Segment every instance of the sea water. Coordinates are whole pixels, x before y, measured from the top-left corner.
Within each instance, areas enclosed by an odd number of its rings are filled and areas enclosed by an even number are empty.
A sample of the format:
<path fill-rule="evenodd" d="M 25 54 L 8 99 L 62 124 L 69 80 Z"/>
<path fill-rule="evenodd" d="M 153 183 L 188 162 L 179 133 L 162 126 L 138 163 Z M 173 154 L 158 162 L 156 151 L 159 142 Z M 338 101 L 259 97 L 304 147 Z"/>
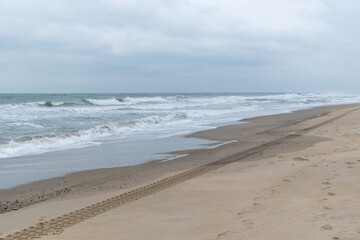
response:
<path fill-rule="evenodd" d="M 176 138 L 179 143 L 178 137 L 193 132 L 212 128 L 249 117 L 264 115 L 290 112 L 296 110 L 318 106 L 349 103 L 358 103 L 360 99 L 360 94 L 316 93 L 230 93 L 186 94 L 182 93 L 146 94 L 122 94 L 0 94 L 0 180 L 13 178 L 27 171 L 29 177 L 18 182 L 18 184 L 33 180 L 37 180 L 70 172 L 97 168 L 123 166 L 136 164 L 153 159 L 156 150 L 164 152 L 176 150 L 176 146 L 166 147 L 168 140 Z M 73 158 L 69 158 L 69 150 L 84 149 L 100 149 L 99 146 L 115 146 L 119 149 L 123 146 L 135 145 L 134 154 L 125 155 L 116 151 L 127 160 L 116 161 L 116 157 L 105 156 L 101 160 L 88 157 L 88 162 L 77 163 L 76 151 L 72 153 Z M 191 146 L 208 143 L 185 139 L 181 144 L 175 144 L 181 148 L 187 148 Z M 151 147 L 154 142 L 158 142 L 158 147 Z M 61 156 L 68 156 L 66 162 Z M 10 185 L 2 183 L 2 187 Z"/>

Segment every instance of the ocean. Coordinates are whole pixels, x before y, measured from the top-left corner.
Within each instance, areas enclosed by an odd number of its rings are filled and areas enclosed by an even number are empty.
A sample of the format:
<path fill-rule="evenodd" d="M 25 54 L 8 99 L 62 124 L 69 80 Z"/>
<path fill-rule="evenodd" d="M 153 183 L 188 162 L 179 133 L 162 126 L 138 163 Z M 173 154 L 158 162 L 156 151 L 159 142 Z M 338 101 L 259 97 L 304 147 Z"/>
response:
<path fill-rule="evenodd" d="M 309 107 L 334 104 L 355 103 L 360 101 L 360 95 L 354 94 L 287 93 L 250 93 L 224 94 L 220 93 L 206 94 L 187 94 L 179 93 L 177 94 L 0 94 L 0 158 L 4 158 L 29 155 L 75 148 L 81 148 L 103 144 L 107 142 L 120 142 L 162 138 L 189 133 L 249 117 L 271 114 L 288 112 Z"/>
<path fill-rule="evenodd" d="M 360 94 L 318 93 L 208 93 L 188 94 L 180 93 L 148 94 L 132 94 L 0 94 L 0 176 L 2 181 L 0 188 L 61 175 L 72 172 L 90 169 L 133 165 L 152 160 L 157 157 L 154 154 L 189 148 L 201 147 L 212 142 L 193 139 L 185 139 L 181 136 L 197 131 L 214 128 L 218 126 L 229 124 L 245 118 L 288 112 L 318 106 L 360 102 Z M 170 159 L 174 156 L 162 155 L 162 159 Z"/>

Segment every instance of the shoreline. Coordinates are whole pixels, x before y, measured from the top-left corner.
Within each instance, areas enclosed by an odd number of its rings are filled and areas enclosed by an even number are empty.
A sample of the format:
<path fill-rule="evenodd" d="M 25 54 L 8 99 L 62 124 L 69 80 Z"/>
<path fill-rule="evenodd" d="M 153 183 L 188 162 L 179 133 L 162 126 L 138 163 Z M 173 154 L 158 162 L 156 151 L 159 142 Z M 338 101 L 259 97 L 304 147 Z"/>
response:
<path fill-rule="evenodd" d="M 321 236 L 316 239 L 328 239 L 332 237 L 345 236 L 348 230 L 342 231 L 338 229 L 350 226 L 352 236 L 357 221 L 353 213 L 360 208 L 357 199 L 360 164 L 356 165 L 359 152 L 356 142 L 359 141 L 360 125 L 357 121 L 360 117 L 359 104 L 316 108 L 292 113 L 254 118 L 250 124 L 237 124 L 195 134 L 215 139 L 236 139 L 240 141 L 210 149 L 193 150 L 189 156 L 171 161 L 163 162 L 152 162 L 145 165 L 126 168 L 96 170 L 71 174 L 63 178 L 71 187 L 67 192 L 50 199 L 26 207 L 18 206 L 17 210 L 0 214 L 0 239 L 44 238 L 49 240 L 84 239 L 110 239 L 120 233 L 126 239 L 170 239 L 174 231 L 180 239 L 269 239 L 264 233 L 272 233 L 270 239 L 295 239 L 306 230 L 308 237 Z M 51 179 L 29 185 L 18 193 L 12 192 L 13 196 L 28 197 L 36 190 L 40 191 L 51 186 L 64 187 L 55 179 Z"/>
<path fill-rule="evenodd" d="M 289 112 L 278 111 L 274 110 L 270 113 L 264 112 L 260 115 L 245 117 L 237 120 L 225 121 L 207 125 L 202 129 L 191 132 L 151 139 L 140 139 L 136 141 L 114 142 L 110 141 L 94 146 L 66 149 L 22 156 L 17 156 L 0 159 L 0 168 L 4 170 L 0 172 L 3 177 L 3 181 L 0 185 L 0 191 L 19 187 L 31 183 L 65 176 L 69 174 L 100 169 L 104 169 L 133 166 L 155 161 L 166 161 L 175 159 L 179 157 L 183 157 L 183 153 L 178 155 L 176 153 L 188 152 L 191 150 L 217 146 L 221 146 L 227 142 L 232 142 L 233 138 L 225 139 L 214 137 L 208 135 L 200 136 L 197 132 L 205 132 L 226 126 L 229 126 L 246 123 L 246 121 L 263 117 L 280 115 L 304 111 L 315 108 L 328 108 L 333 106 L 352 105 L 350 104 L 316 106 L 305 108 L 298 108 L 294 110 L 288 109 Z M 141 152 L 129 150 L 142 148 Z"/>
<path fill-rule="evenodd" d="M 187 170 L 198 167 L 229 156 L 279 137 L 268 134 L 260 138 L 256 137 L 261 133 L 269 133 L 275 129 L 280 128 L 284 128 L 284 133 L 293 131 L 299 121 L 304 121 L 315 117 L 319 117 L 341 108 L 354 106 L 354 104 L 342 105 L 326 106 L 300 110 L 290 113 L 262 116 L 241 120 L 242 123 L 237 123 L 203 131 L 193 133 L 186 136 L 186 138 L 197 138 L 230 143 L 226 144 L 221 144 L 217 147 L 185 150 L 171 152 L 168 154 L 176 154 L 185 156 L 173 160 L 165 161 L 157 160 L 134 166 L 89 170 L 71 173 L 64 176 L 47 179 L 29 183 L 8 189 L 0 190 L 0 213 L 7 212 L 52 199 L 57 199 L 74 195 L 89 196 L 100 193 L 107 193 L 115 191 L 123 191 L 159 178 L 164 175 Z M 321 140 L 313 140 L 312 144 Z M 215 152 L 216 156 L 210 156 Z"/>

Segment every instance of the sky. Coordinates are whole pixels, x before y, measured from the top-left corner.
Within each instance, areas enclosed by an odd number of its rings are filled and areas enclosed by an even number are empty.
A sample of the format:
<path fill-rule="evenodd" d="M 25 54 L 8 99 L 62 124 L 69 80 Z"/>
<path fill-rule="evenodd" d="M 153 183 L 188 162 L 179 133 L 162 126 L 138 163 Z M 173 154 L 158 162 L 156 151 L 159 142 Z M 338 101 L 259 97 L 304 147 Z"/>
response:
<path fill-rule="evenodd" d="M 360 92 L 360 25 L 360 1 L 355 0 L 170 0 L 23 0 L 0 0 L 0 92 L 6 93 L 25 92 L 243 92 L 301 92 L 322 91 Z"/>

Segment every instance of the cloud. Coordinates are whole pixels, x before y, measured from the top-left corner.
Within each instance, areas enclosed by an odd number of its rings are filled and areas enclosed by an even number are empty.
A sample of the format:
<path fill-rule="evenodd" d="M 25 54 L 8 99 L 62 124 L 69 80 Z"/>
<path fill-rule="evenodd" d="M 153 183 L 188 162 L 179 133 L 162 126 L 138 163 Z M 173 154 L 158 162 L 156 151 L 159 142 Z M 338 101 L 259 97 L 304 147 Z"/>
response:
<path fill-rule="evenodd" d="M 260 34 L 282 37 L 292 32 L 293 36 L 299 37 L 299 32 L 311 33 L 321 28 L 321 23 L 310 17 L 326 8 L 318 1 L 305 1 L 297 2 L 284 0 L 268 1 L 208 1 L 198 0 L 186 1 L 182 0 L 166 1 L 116 1 L 112 0 L 94 1 L 38 1 L 30 0 L 20 4 L 15 1 L 2 1 L 0 8 L 6 10 L 1 18 L 0 34 L 24 42 L 59 45 L 69 50 L 100 51 L 116 54 L 130 54 L 142 52 L 159 52 L 174 53 L 191 52 L 198 53 L 227 50 L 235 46 L 240 47 L 245 44 L 249 44 L 249 38 L 256 38 Z"/>
<path fill-rule="evenodd" d="M 73 78 L 91 78 L 95 81 L 105 74 L 109 79 L 109 85 L 117 75 L 124 79 L 143 78 L 145 82 L 155 78 L 169 78 L 176 85 L 180 85 L 183 76 L 195 79 L 218 79 L 225 76 L 229 83 L 237 79 L 266 81 L 261 78 L 268 78 L 275 82 L 280 78 L 295 82 L 304 77 L 312 80 L 343 76 L 354 78 L 358 72 L 355 67 L 359 48 L 359 35 L 353 28 L 358 25 L 355 21 L 360 4 L 353 0 L 342 1 L 308 0 L 299 1 L 285 0 L 262 1 L 228 0 L 221 1 L 209 0 L 151 0 L 147 1 L 131 0 L 80 0 L 76 1 L 62 0 L 31 0 L 25 1 L 11 0 L 2 0 L 0 5 L 0 79 L 11 78 L 24 81 L 25 76 L 31 76 L 35 79 L 56 79 L 59 72 L 64 71 Z"/>

